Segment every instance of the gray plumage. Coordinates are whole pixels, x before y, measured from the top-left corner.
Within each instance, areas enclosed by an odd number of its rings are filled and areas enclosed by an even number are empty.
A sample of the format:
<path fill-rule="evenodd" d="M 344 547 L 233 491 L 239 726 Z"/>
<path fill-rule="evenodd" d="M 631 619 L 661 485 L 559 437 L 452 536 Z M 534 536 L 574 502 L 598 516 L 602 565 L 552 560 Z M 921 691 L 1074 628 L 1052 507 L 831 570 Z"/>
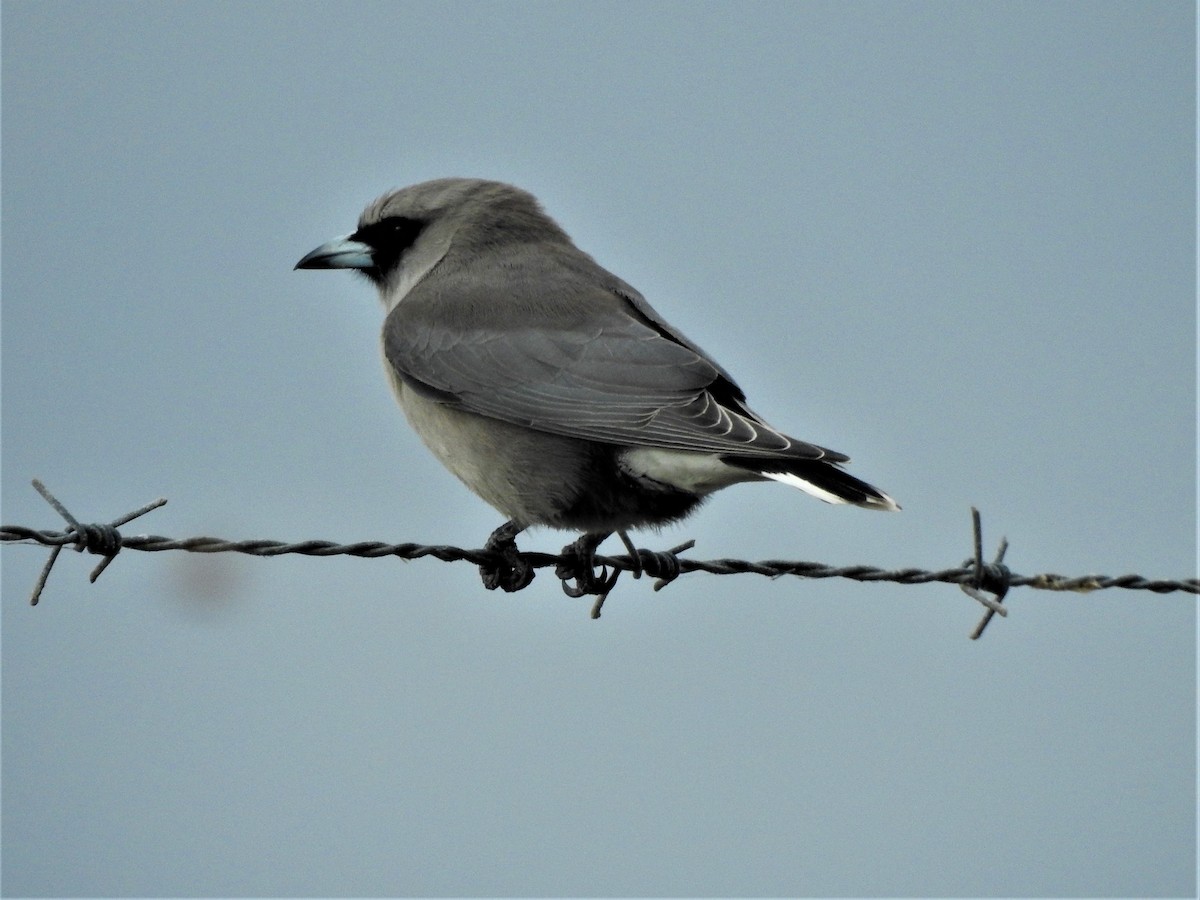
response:
<path fill-rule="evenodd" d="M 508 517 L 509 536 L 534 523 L 587 532 L 596 537 L 635 527 L 666 524 L 691 512 L 708 493 L 737 482 L 770 478 L 794 485 L 822 499 L 877 509 L 897 509 L 890 497 L 842 470 L 846 455 L 786 436 L 751 411 L 734 379 L 708 355 L 667 322 L 631 287 L 584 254 L 526 191 L 498 182 L 455 178 L 426 182 L 383 195 L 364 210 L 354 233 L 315 249 L 296 268 L 352 268 L 373 281 L 387 310 L 382 348 L 395 394 L 413 428 L 439 460 L 477 494 Z"/>

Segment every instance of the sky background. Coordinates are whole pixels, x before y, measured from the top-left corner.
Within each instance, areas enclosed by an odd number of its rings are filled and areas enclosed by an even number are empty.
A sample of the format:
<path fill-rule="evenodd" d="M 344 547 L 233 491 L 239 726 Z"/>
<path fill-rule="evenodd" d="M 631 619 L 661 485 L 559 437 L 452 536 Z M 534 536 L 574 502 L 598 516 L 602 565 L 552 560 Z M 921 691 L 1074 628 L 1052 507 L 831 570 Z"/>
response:
<path fill-rule="evenodd" d="M 946 568 L 970 554 L 970 505 L 982 509 L 987 554 L 1007 535 L 1014 571 L 1196 576 L 1195 23 L 1192 3 L 789 3 L 785 4 L 35 3 L 3 3 L 3 522 L 49 528 L 62 524 L 28 484 L 39 476 L 82 521 L 108 521 L 160 495 L 171 503 L 125 530 L 183 537 L 413 541 L 479 547 L 501 518 L 439 468 L 394 408 L 377 353 L 381 309 L 370 287 L 344 273 L 291 270 L 306 251 L 353 228 L 362 206 L 387 189 L 450 174 L 504 179 L 532 191 L 576 240 L 736 375 L 754 407 L 784 430 L 853 455 L 852 471 L 893 494 L 905 510 L 889 515 L 825 505 L 777 484 L 731 488 L 678 528 L 634 536 L 651 549 L 696 539 L 692 556 Z M 545 571 L 520 595 L 485 593 L 472 566 L 434 562 L 123 553 L 93 586 L 85 579 L 96 559 L 63 554 L 36 609 L 26 605 L 46 550 L 3 548 L 3 893 L 10 895 L 405 895 L 1194 896 L 1196 889 L 1196 598 L 1112 590 L 1083 596 L 1013 590 L 1010 616 L 968 641 L 982 609 L 954 587 L 687 575 L 661 592 L 623 578 L 598 622 Z M 543 530 L 523 537 L 522 548 L 554 552 L 573 536 Z"/>

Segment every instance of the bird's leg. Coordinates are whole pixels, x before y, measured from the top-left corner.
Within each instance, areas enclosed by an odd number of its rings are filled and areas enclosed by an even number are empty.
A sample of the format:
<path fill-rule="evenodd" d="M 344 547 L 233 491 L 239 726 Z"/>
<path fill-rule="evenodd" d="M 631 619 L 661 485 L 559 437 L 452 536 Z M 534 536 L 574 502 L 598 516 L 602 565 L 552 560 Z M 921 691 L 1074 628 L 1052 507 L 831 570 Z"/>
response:
<path fill-rule="evenodd" d="M 643 572 L 640 555 L 630 539 L 627 532 L 623 530 L 618 530 L 617 534 L 629 553 L 631 560 L 631 571 L 635 579 L 640 579 Z"/>
<path fill-rule="evenodd" d="M 611 533 L 587 533 L 562 549 L 563 561 L 556 567 L 556 575 L 562 580 L 564 593 L 572 597 L 580 597 L 586 595 L 606 595 L 615 584 L 620 574 L 620 569 L 615 570 L 610 574 L 606 567 L 601 567 L 599 572 L 595 572 L 594 559 L 595 550 Z"/>
<path fill-rule="evenodd" d="M 500 588 L 507 592 L 519 591 L 528 585 L 534 578 L 534 569 L 520 557 L 514 538 L 525 529 L 514 521 L 510 520 L 495 530 L 486 541 L 484 549 L 500 557 L 498 561 L 489 565 L 480 565 L 479 570 L 483 584 L 488 591 Z"/>

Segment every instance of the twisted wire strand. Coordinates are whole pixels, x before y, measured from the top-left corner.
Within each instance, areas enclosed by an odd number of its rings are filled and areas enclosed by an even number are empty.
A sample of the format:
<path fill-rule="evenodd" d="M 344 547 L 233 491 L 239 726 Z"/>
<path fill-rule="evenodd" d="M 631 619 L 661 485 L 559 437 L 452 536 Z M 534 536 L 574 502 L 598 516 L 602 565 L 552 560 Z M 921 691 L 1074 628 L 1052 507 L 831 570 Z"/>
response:
<path fill-rule="evenodd" d="M 584 558 L 578 552 L 557 554 L 522 552 L 518 556 L 530 569 L 554 567 L 568 596 L 596 595 L 591 616 L 599 619 L 603 605 L 621 572 L 631 571 L 636 579 L 644 573 L 657 579 L 653 590 L 659 590 L 683 573 L 701 572 L 718 575 L 755 574 L 776 578 L 786 575 L 808 578 L 842 578 L 863 582 L 888 582 L 901 584 L 954 583 L 987 609 L 970 637 L 978 640 L 995 615 L 1007 616 L 1003 600 L 1011 587 L 1030 587 L 1041 590 L 1085 592 L 1110 588 L 1200 594 L 1200 579 L 1154 580 L 1135 574 L 1116 576 L 1090 575 L 1073 577 L 1049 573 L 1028 576 L 1016 575 L 1002 563 L 1009 544 L 1003 539 L 994 561 L 986 564 L 982 557 L 982 529 L 979 511 L 973 507 L 974 557 L 956 568 L 929 570 L 916 568 L 888 569 L 864 565 L 832 566 L 815 562 L 775 560 L 755 561 L 733 559 L 695 560 L 678 556 L 693 546 L 691 541 L 663 552 L 636 549 L 621 535 L 630 554 Z M 64 546 L 104 557 L 89 576 L 93 583 L 123 548 L 152 552 L 179 550 L 198 553 L 232 552 L 264 557 L 292 554 L 320 557 L 343 555 L 365 558 L 396 557 L 407 561 L 431 556 L 445 562 L 467 561 L 485 569 L 506 563 L 501 553 L 487 549 L 471 550 L 452 546 L 368 541 L 346 544 L 322 540 L 287 542 L 260 539 L 235 541 L 203 536 L 178 540 L 156 535 L 123 535 L 117 528 L 168 502 L 160 498 L 107 524 L 81 524 L 36 478 L 32 484 L 70 526 L 61 532 L 9 525 L 0 526 L 0 541 L 41 544 L 53 548 L 34 587 L 30 602 L 36 606 L 51 570 Z"/>
<path fill-rule="evenodd" d="M 231 552 L 267 558 L 291 554 L 318 557 L 345 555 L 362 558 L 396 557 L 407 561 L 431 556 L 445 562 L 466 561 L 480 566 L 493 561 L 493 553 L 480 549 L 467 549 L 454 546 L 366 541 L 345 544 L 326 540 L 287 542 L 259 539 L 236 541 L 207 536 L 177 539 L 156 535 L 121 535 L 121 548 L 150 552 L 183 551 L 198 553 Z M 835 566 L 809 561 L 720 559 L 704 560 L 677 558 L 680 574 L 702 572 L 715 575 L 756 574 L 772 578 L 788 575 L 810 578 L 842 578 L 863 582 L 889 582 L 901 584 L 970 583 L 976 576 L 972 565 L 936 570 L 915 568 L 887 569 L 865 565 Z M 1095 575 L 1071 576 L 1048 573 L 1025 576 L 1011 573 L 1008 578 L 1009 587 L 1029 587 L 1041 590 L 1084 592 L 1113 588 L 1150 591 L 1157 593 L 1183 592 L 1200 595 L 1200 579 L 1156 580 L 1133 574 L 1117 576 Z M 33 542 L 47 546 L 77 546 L 82 538 L 74 531 L 39 530 L 23 526 L 5 525 L 0 526 L 0 542 Z M 552 568 L 564 561 L 561 555 L 536 552 L 522 552 L 520 556 L 534 568 Z M 630 555 L 596 556 L 596 563 L 625 571 L 636 569 Z"/>

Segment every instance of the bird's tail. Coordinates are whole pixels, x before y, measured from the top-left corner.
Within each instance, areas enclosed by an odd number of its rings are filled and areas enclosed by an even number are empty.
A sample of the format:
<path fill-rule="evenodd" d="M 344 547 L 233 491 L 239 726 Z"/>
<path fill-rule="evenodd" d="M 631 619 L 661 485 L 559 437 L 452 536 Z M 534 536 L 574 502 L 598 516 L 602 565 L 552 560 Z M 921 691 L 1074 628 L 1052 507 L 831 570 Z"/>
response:
<path fill-rule="evenodd" d="M 767 459 L 741 456 L 722 456 L 725 463 L 755 472 L 764 477 L 788 484 L 829 503 L 847 503 L 870 509 L 890 511 L 899 510 L 899 505 L 887 494 L 848 473 L 838 465 L 823 460 L 801 459 Z"/>

